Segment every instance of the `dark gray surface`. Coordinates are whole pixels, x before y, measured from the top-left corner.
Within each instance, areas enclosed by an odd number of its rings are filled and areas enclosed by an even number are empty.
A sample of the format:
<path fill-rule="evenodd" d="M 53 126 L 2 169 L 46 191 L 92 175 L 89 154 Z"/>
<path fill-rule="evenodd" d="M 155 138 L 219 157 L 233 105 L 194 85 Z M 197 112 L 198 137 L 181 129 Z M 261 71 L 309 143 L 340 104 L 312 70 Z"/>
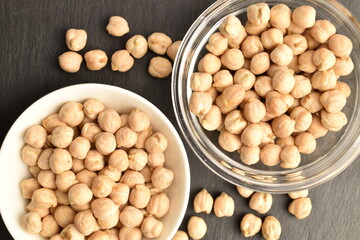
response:
<path fill-rule="evenodd" d="M 72 27 L 86 29 L 88 33 L 88 43 L 83 53 L 87 50 L 98 48 L 105 50 L 110 57 L 114 51 L 124 48 L 126 40 L 134 34 L 141 34 L 147 36 L 153 32 L 158 31 L 168 34 L 174 40 L 180 40 L 197 16 L 211 4 L 212 0 L 151 0 L 75 1 L 46 1 L 24 0 L 9 1 L 1 0 L 0 5 L 0 99 L 0 144 L 13 122 L 29 105 L 42 96 L 56 89 L 77 83 L 94 82 L 115 85 L 136 92 L 149 100 L 164 112 L 175 126 L 177 126 L 171 104 L 170 79 L 154 79 L 147 72 L 148 61 L 154 54 L 149 52 L 144 58 L 135 61 L 135 66 L 127 73 L 112 72 L 109 65 L 99 72 L 89 72 L 84 65 L 78 74 L 68 74 L 60 70 L 57 63 L 57 56 L 67 50 L 64 41 L 65 30 Z M 287 212 L 287 207 L 291 200 L 285 195 L 274 196 L 274 204 L 269 214 L 276 216 L 282 224 L 282 239 L 293 240 L 311 239 L 342 240 L 360 240 L 360 175 L 360 161 L 358 160 L 334 180 L 310 191 L 310 196 L 313 202 L 313 210 L 310 217 L 299 222 Z M 248 207 L 248 200 L 240 198 L 234 187 L 220 179 L 204 167 L 187 147 L 191 170 L 192 186 L 189 206 L 181 229 L 186 230 L 187 219 L 194 214 L 192 207 L 192 201 L 196 193 L 202 188 L 206 188 L 215 197 L 224 191 L 235 199 L 236 209 L 234 216 L 230 218 L 217 219 L 213 214 L 208 215 L 200 214 L 207 221 L 208 231 L 204 239 L 220 240 L 243 239 L 239 229 L 239 223 L 244 214 L 251 211 Z M 105 28 L 108 18 L 113 15 L 121 15 L 128 20 L 132 32 L 121 38 L 115 38 L 106 33 Z M 360 13 L 359 1 L 347 1 L 340 1 L 359 17 Z M 0 226 L 0 240 L 12 239 L 1 221 Z M 254 239 L 261 239 L 259 233 Z"/>

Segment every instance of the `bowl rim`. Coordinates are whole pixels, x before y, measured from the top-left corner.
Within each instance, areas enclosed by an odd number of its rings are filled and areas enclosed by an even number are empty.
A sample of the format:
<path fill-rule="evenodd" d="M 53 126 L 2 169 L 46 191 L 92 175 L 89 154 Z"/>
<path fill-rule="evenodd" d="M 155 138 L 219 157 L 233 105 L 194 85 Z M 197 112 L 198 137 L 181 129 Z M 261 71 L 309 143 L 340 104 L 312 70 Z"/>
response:
<path fill-rule="evenodd" d="M 195 131 L 197 126 L 191 126 L 187 123 L 192 121 L 188 115 L 185 96 L 186 89 L 182 88 L 182 84 L 189 79 L 188 72 L 183 73 L 189 69 L 189 62 L 192 62 L 191 58 L 187 59 L 185 57 L 189 57 L 194 39 L 204 38 L 205 33 L 201 32 L 201 28 L 208 24 L 213 24 L 212 19 L 215 14 L 214 12 L 230 8 L 231 4 L 238 2 L 250 2 L 254 3 L 260 1 L 252 0 L 246 0 L 242 1 L 232 0 L 218 0 L 206 9 L 196 20 L 185 35 L 179 49 L 173 66 L 172 81 L 172 98 L 173 106 L 177 122 L 181 132 L 192 150 L 202 163 L 218 176 L 232 184 L 241 186 L 252 190 L 277 194 L 282 194 L 312 188 L 328 181 L 336 176 L 346 169 L 357 157 L 360 153 L 360 136 L 354 138 L 354 145 L 350 147 L 352 152 L 346 151 L 341 152 L 349 159 L 341 161 L 334 161 L 329 164 L 323 173 L 315 175 L 312 171 L 308 172 L 313 174 L 302 183 L 290 182 L 285 184 L 281 183 L 272 183 L 273 180 L 271 174 L 281 177 L 280 174 L 276 175 L 277 172 L 271 170 L 266 172 L 268 175 L 261 175 L 263 180 L 247 177 L 245 177 L 244 171 L 240 170 L 240 174 L 233 173 L 237 171 L 224 160 L 222 165 L 220 159 L 231 159 L 224 154 L 220 156 L 216 155 L 218 149 L 212 150 L 212 146 L 196 139 L 205 135 Z M 347 25 L 353 34 L 356 29 L 356 35 L 359 40 L 360 23 L 351 13 L 351 12 L 340 3 L 335 0 L 303 0 L 303 6 L 307 2 L 311 2 L 317 5 L 321 5 L 322 9 L 336 11 L 336 17 L 340 16 L 339 15 L 352 23 Z M 296 175 L 303 171 L 305 165 L 300 167 L 297 173 L 293 174 L 293 170 L 284 170 L 288 177 L 303 177 Z M 352 116 L 347 126 L 349 126 L 353 119 L 355 114 L 353 110 Z M 355 104 L 359 105 L 359 95 L 355 100 Z M 273 4 L 276 0 L 265 1 L 268 3 Z M 360 127 L 358 127 L 355 132 L 360 132 Z M 244 165 L 243 169 L 250 169 Z M 261 172 L 253 168 L 254 172 Z M 360 117 L 358 112 L 355 117 Z M 360 45 L 357 39 L 357 45 Z M 356 83 L 359 84 L 359 78 Z M 346 133 L 348 132 L 348 128 L 346 128 Z M 355 146 L 359 146 L 357 150 Z M 324 161 L 319 162 L 324 164 Z M 251 172 L 249 175 L 255 173 Z"/>
<path fill-rule="evenodd" d="M 185 177 L 183 181 L 185 192 L 184 201 L 181 205 L 179 217 L 176 221 L 170 235 L 174 235 L 180 226 L 185 215 L 189 201 L 190 193 L 190 187 L 191 179 L 189 163 L 187 153 L 185 149 L 184 144 L 181 139 L 177 131 L 173 125 L 163 112 L 152 103 L 148 100 L 138 94 L 126 89 L 117 86 L 105 84 L 97 83 L 82 83 L 68 86 L 52 91 L 41 97 L 25 109 L 17 118 L 11 126 L 6 135 L 1 146 L 0 151 L 0 162 L 4 161 L 3 152 L 5 151 L 1 150 L 8 145 L 10 140 L 9 137 L 14 130 L 20 122 L 24 115 L 31 111 L 34 105 L 38 105 L 45 101 L 49 99 L 54 95 L 59 94 L 59 92 L 67 91 L 69 89 L 79 89 L 79 91 L 83 91 L 87 88 L 94 88 L 100 91 L 102 90 L 109 91 L 116 91 L 120 94 L 124 94 L 139 99 L 142 103 L 148 107 L 166 123 L 165 127 L 169 128 L 170 132 L 174 137 L 178 146 L 180 151 L 184 157 L 182 159 L 184 166 L 184 175 Z M 3 215 L 4 211 L 2 204 L 3 203 L 2 199 L 6 197 L 0 195 L 0 214 L 7 229 L 13 238 L 16 239 L 16 233 L 12 226 L 9 222 L 7 214 Z M 65 98 L 64 102 L 67 100 Z"/>

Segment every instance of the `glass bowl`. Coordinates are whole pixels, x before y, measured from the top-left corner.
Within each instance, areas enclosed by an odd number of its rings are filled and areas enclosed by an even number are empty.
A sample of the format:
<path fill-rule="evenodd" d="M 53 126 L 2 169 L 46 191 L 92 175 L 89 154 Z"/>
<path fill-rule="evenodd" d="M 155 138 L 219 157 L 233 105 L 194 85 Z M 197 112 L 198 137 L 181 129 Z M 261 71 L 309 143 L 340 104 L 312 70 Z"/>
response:
<path fill-rule="evenodd" d="M 354 48 L 351 54 L 355 67 L 354 71 L 349 75 L 339 79 L 348 83 L 352 91 L 351 95 L 347 100 L 346 106 L 343 110 L 348 119 L 348 124 L 338 132 L 330 132 L 324 137 L 317 139 L 317 147 L 314 153 L 307 155 L 302 155 L 302 160 L 300 166 L 294 169 L 285 170 L 278 167 L 267 167 L 260 163 L 250 166 L 242 164 L 238 153 L 229 153 L 221 149 L 217 141 L 218 131 L 210 132 L 203 129 L 197 119 L 190 111 L 188 105 L 189 99 L 192 92 L 190 88 L 190 78 L 199 60 L 206 52 L 204 47 L 210 35 L 216 31 L 225 17 L 232 14 L 238 16 L 244 24 L 246 20 L 246 9 L 249 5 L 265 1 L 261 0 L 223 0 L 216 2 L 201 14 L 191 27 L 184 38 L 175 61 L 172 76 L 172 97 L 175 114 L 182 133 L 192 149 L 201 161 L 216 174 L 230 183 L 258 191 L 273 193 L 285 193 L 312 188 L 331 179 L 343 171 L 356 159 L 360 151 L 360 126 L 359 96 L 360 88 L 359 84 L 360 64 L 360 23 L 345 7 L 336 1 L 332 0 L 270 0 L 265 2 L 271 7 L 276 4 L 286 4 L 292 9 L 301 5 L 311 5 L 317 10 L 317 19 L 326 19 L 332 22 L 337 28 L 337 32 L 346 35 L 352 40 Z"/>

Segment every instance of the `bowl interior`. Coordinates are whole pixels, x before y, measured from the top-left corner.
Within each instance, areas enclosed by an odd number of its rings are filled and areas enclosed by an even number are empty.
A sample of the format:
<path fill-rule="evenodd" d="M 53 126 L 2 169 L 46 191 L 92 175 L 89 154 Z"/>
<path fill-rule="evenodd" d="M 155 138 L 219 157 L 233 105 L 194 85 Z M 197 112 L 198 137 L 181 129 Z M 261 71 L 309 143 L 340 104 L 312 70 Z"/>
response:
<path fill-rule="evenodd" d="M 221 149 L 218 143 L 219 131 L 210 132 L 203 129 L 196 117 L 189 111 L 188 104 L 192 91 L 190 87 L 190 80 L 192 73 L 197 71 L 197 65 L 200 59 L 207 53 L 205 46 L 211 34 L 217 31 L 222 21 L 229 15 L 237 15 L 244 25 L 246 21 L 246 9 L 249 5 L 264 1 L 254 0 L 234 1 L 218 1 L 206 10 L 193 25 L 185 37 L 174 66 L 173 77 L 173 98 L 175 110 L 180 127 L 195 152 L 206 165 L 218 175 L 235 184 L 261 191 L 275 192 L 279 193 L 309 188 L 327 180 L 339 173 L 339 168 L 333 164 L 341 165 L 341 169 L 345 169 L 360 151 L 353 144 L 359 144 L 359 111 L 353 111 L 359 107 L 359 45 L 359 24 L 343 6 L 334 1 L 323 1 L 301 0 L 297 1 L 287 0 L 265 1 L 271 7 L 276 4 L 282 3 L 287 5 L 292 9 L 300 5 L 310 5 L 317 9 L 317 19 L 327 19 L 335 25 L 338 33 L 344 34 L 352 40 L 354 47 L 351 57 L 355 65 L 354 71 L 349 75 L 338 79 L 347 83 L 350 87 L 352 92 L 343 111 L 349 120 L 349 124 L 338 132 L 330 132 L 324 137 L 317 140 L 317 147 L 314 153 L 307 155 L 302 154 L 301 164 L 297 169 L 285 170 L 278 167 L 268 167 L 260 163 L 250 166 L 245 165 L 241 161 L 238 153 L 229 153 Z M 346 152 L 351 161 L 344 159 Z M 330 168 L 337 168 L 337 172 L 332 172 Z M 315 178 L 320 181 L 315 182 Z"/>
<path fill-rule="evenodd" d="M 150 118 L 153 130 L 162 132 L 168 140 L 168 148 L 165 152 L 166 160 L 166 167 L 173 170 L 175 174 L 175 178 L 172 186 L 166 190 L 171 202 L 170 210 L 166 216 L 160 220 L 164 223 L 164 229 L 158 240 L 165 240 L 170 239 L 175 233 L 179 227 L 186 210 L 189 195 L 190 177 L 188 161 L 185 150 L 180 138 L 172 125 L 165 115 L 147 100 L 132 92 L 113 86 L 98 84 L 81 84 L 64 88 L 51 93 L 43 97 L 33 104 L 18 118 L 9 131 L 1 147 L 0 160 L 2 166 L 0 169 L 0 181 L 2 184 L 0 190 L 0 207 L 2 216 L 7 227 L 10 232 L 15 239 L 23 239 L 32 240 L 45 239 L 40 236 L 26 233 L 20 226 L 20 218 L 25 212 L 25 207 L 29 201 L 22 198 L 19 184 L 21 180 L 31 176 L 26 165 L 22 162 L 20 154 L 22 148 L 24 144 L 23 137 L 27 128 L 34 124 L 39 124 L 43 118 L 52 113 L 58 111 L 61 105 L 68 101 L 83 101 L 89 98 L 96 98 L 103 102 L 107 107 L 116 109 L 119 113 L 129 112 L 134 108 L 138 108 L 147 113 Z"/>

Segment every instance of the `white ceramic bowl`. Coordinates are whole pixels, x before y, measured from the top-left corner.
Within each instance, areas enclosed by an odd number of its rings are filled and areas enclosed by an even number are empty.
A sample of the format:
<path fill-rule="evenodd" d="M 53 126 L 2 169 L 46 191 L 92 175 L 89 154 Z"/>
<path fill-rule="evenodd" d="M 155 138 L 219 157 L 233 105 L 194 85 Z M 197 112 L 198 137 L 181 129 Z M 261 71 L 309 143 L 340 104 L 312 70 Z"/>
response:
<path fill-rule="evenodd" d="M 2 145 L 0 155 L 0 208 L 2 217 L 7 227 L 14 239 L 19 240 L 34 240 L 45 239 L 38 235 L 27 234 L 21 227 L 20 222 L 21 215 L 25 214 L 25 207 L 28 201 L 22 198 L 19 185 L 21 180 L 31 176 L 21 158 L 20 152 L 24 144 L 23 137 L 28 127 L 34 124 L 40 124 L 42 119 L 48 115 L 59 110 L 60 106 L 67 101 L 83 101 L 89 98 L 95 98 L 101 100 L 108 108 L 113 108 L 119 112 L 128 112 L 133 108 L 138 108 L 145 112 L 149 115 L 153 129 L 162 132 L 168 140 L 168 148 L 165 152 L 167 168 L 174 170 L 175 174 L 175 178 L 173 184 L 166 192 L 169 196 L 171 203 L 170 209 L 167 215 L 161 219 L 164 224 L 164 229 L 158 240 L 170 240 L 180 225 L 186 210 L 189 196 L 190 184 L 190 174 L 187 156 L 181 140 L 177 132 L 173 126 L 163 113 L 147 100 L 136 94 L 118 87 L 99 84 L 81 84 L 67 87 L 57 90 L 43 97 L 34 103 L 20 115 L 9 131 Z"/>

